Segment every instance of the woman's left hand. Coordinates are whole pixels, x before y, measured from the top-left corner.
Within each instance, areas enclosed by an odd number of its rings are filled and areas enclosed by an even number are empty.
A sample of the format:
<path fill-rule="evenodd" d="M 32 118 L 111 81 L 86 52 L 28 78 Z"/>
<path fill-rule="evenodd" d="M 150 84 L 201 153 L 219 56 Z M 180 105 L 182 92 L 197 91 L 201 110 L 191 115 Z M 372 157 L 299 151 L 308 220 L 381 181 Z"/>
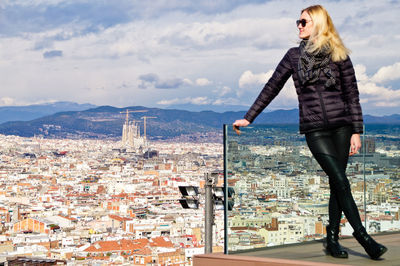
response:
<path fill-rule="evenodd" d="M 349 155 L 351 156 L 357 153 L 361 146 L 360 134 L 354 134 L 351 136 L 350 145 L 350 151 Z"/>

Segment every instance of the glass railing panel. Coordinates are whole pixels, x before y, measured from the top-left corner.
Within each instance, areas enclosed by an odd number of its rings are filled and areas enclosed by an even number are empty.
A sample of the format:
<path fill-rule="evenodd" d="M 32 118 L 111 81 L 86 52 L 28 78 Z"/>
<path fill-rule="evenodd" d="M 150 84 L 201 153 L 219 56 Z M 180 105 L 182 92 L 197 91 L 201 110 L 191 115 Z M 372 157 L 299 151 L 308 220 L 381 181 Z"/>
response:
<path fill-rule="evenodd" d="M 254 125 L 241 129 L 241 136 L 237 135 L 230 125 L 225 125 L 224 132 L 225 185 L 234 188 L 235 192 L 233 196 L 234 204 L 232 210 L 225 211 L 225 254 L 257 248 L 295 243 L 324 238 L 326 233 L 325 227 L 328 223 L 328 205 L 330 193 L 328 179 L 311 154 L 306 144 L 304 136 L 299 134 L 297 125 L 280 126 Z M 398 131 L 386 131 L 367 127 L 366 134 L 362 137 L 364 150 L 355 156 L 351 157 L 347 168 L 347 172 L 355 199 L 366 227 L 372 232 L 390 231 L 399 230 L 399 176 L 399 153 Z M 353 231 L 343 215 L 342 224 L 342 235 L 350 235 Z M 373 143 L 375 143 L 375 151 L 373 152 Z"/>
<path fill-rule="evenodd" d="M 375 233 L 395 231 L 400 231 L 400 221 L 399 217 L 400 197 L 400 125 L 370 125 L 366 124 L 362 151 L 358 154 L 350 158 L 347 174 L 352 179 L 353 183 L 352 189 L 354 198 L 359 206 L 360 214 L 363 220 L 364 225 L 369 233 Z M 352 229 L 348 222 L 344 221 L 342 228 L 342 234 L 347 235 L 351 235 Z"/>
<path fill-rule="evenodd" d="M 298 126 L 294 125 L 282 126 L 252 125 L 241 129 L 242 133 L 239 137 L 230 126 L 226 126 L 226 151 L 225 155 L 226 163 L 226 184 L 235 189 L 234 200 L 235 204 L 232 210 L 227 212 L 226 252 L 230 253 L 257 248 L 295 243 L 323 237 L 323 222 L 320 216 L 327 216 L 329 193 L 328 186 L 321 176 L 321 170 L 306 146 L 305 140 L 303 135 L 298 134 Z"/>

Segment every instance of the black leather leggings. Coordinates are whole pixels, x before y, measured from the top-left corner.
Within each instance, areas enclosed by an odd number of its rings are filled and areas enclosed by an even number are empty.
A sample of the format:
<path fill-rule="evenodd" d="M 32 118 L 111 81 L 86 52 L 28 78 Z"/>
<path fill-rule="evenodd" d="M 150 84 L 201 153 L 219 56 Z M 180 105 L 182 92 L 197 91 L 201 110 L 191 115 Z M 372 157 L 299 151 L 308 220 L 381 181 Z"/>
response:
<path fill-rule="evenodd" d="M 329 223 L 332 228 L 339 227 L 341 216 L 342 210 L 355 232 L 362 228 L 362 225 L 359 213 L 351 192 L 350 184 L 345 173 L 348 160 L 352 130 L 351 126 L 345 126 L 334 129 L 323 130 L 312 132 L 305 135 L 308 146 L 313 155 L 321 167 L 328 176 L 329 178 L 330 191 L 329 210 Z"/>

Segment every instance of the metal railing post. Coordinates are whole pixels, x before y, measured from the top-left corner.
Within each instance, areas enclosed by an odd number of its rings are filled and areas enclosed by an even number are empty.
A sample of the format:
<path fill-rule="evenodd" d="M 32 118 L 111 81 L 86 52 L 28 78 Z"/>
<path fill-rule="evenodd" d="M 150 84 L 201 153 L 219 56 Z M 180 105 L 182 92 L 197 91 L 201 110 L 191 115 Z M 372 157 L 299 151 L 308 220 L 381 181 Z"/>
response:
<path fill-rule="evenodd" d="M 367 214 L 366 197 L 366 191 L 367 187 L 366 182 L 365 163 L 366 162 L 365 157 L 366 153 L 365 138 L 365 125 L 363 125 L 362 145 L 363 147 L 363 172 L 364 190 L 364 221 L 365 225 L 364 226 L 367 230 Z"/>
<path fill-rule="evenodd" d="M 228 130 L 228 125 L 224 124 L 223 128 L 223 132 L 224 152 L 224 159 L 223 157 L 224 163 L 224 188 L 226 194 L 226 188 L 228 185 L 228 136 L 227 138 Z M 228 212 L 227 208 L 224 208 L 224 254 L 228 254 Z"/>

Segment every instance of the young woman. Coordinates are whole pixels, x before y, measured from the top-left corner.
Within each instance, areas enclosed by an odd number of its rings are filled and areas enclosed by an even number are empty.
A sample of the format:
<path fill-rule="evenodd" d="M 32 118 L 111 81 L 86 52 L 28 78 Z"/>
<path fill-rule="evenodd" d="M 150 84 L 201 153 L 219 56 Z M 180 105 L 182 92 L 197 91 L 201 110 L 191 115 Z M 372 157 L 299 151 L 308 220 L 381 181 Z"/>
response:
<path fill-rule="evenodd" d="M 342 42 L 327 11 L 320 5 L 315 5 L 302 10 L 300 18 L 297 22 L 301 41 L 299 47 L 291 48 L 280 62 L 275 71 L 243 119 L 237 120 L 233 123 L 233 127 L 244 127 L 252 123 L 259 113 L 274 99 L 291 75 L 293 79 L 299 101 L 300 133 L 305 134 L 307 144 L 313 155 L 329 178 L 330 190 L 329 213 L 329 225 L 327 225 L 327 252 L 334 257 L 347 258 L 348 254 L 338 242 L 339 228 L 342 210 L 354 230 L 354 236 L 372 259 L 376 259 L 386 252 L 387 248 L 373 240 L 368 234 L 362 224 L 357 207 L 351 193 L 350 185 L 345 173 L 349 155 L 356 154 L 361 147 L 360 135 L 363 131 L 363 121 L 358 89 L 353 66 L 348 55 L 349 51 Z"/>

